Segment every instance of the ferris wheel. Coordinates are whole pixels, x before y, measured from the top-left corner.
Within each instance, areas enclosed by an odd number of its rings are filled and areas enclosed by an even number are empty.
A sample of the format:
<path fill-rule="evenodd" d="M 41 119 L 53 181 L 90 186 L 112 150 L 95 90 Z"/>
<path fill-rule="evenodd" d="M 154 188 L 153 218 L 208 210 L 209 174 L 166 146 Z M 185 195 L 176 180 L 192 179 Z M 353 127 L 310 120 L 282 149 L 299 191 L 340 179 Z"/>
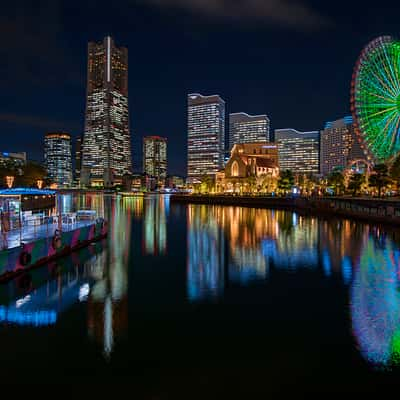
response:
<path fill-rule="evenodd" d="M 400 150 L 400 42 L 389 36 L 381 36 L 369 43 L 363 50 L 355 66 L 352 80 L 351 101 L 351 107 L 357 135 L 365 144 L 365 151 L 371 161 L 382 162 L 394 157 Z"/>

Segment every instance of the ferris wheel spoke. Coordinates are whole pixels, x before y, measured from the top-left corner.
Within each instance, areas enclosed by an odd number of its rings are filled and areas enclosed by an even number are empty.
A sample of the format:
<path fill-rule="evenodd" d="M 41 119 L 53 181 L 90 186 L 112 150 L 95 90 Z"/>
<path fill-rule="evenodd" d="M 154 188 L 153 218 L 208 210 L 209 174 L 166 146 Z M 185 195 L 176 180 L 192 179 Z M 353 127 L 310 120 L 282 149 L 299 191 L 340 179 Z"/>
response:
<path fill-rule="evenodd" d="M 388 93 L 387 89 L 386 91 L 384 86 L 380 81 L 378 85 L 377 83 L 370 80 L 365 80 L 366 83 L 365 83 L 360 86 L 364 89 L 368 89 L 372 86 L 377 90 L 383 95 L 386 95 L 386 98 L 395 99 L 395 96 L 390 93 Z"/>
<path fill-rule="evenodd" d="M 385 71 L 385 75 L 390 82 L 390 84 L 393 90 L 394 90 L 394 95 L 395 93 L 396 84 L 392 78 L 392 76 L 391 72 L 393 72 L 391 68 L 390 62 L 387 57 L 386 51 L 386 47 L 384 47 L 383 50 L 382 64 L 383 68 L 382 72 Z"/>
<path fill-rule="evenodd" d="M 391 73 L 391 77 L 393 82 L 393 86 L 399 91 L 400 86 L 399 79 L 399 71 L 393 63 L 396 60 L 392 59 L 389 59 L 389 55 L 388 57 L 386 46 L 384 49 L 385 58 L 386 60 L 386 64 L 389 68 Z M 392 69 L 395 68 L 396 68 L 397 71 L 396 72 Z M 399 65 L 397 62 L 397 66 Z"/>

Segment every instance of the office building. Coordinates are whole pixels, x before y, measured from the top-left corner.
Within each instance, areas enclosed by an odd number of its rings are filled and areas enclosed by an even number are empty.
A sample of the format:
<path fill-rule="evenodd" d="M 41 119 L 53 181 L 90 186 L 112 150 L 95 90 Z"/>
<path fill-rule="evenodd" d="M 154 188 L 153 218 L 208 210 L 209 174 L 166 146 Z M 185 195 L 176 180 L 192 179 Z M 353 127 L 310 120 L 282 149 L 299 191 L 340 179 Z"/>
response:
<path fill-rule="evenodd" d="M 75 180 L 78 184 L 80 181 L 81 170 L 82 162 L 82 144 L 83 138 L 84 137 L 80 136 L 76 139 L 75 146 Z"/>
<path fill-rule="evenodd" d="M 270 142 L 270 137 L 269 133 L 270 127 L 270 121 L 267 115 L 251 115 L 241 112 L 239 113 L 231 113 L 229 116 L 229 147 L 231 150 L 234 144 L 249 143 Z"/>
<path fill-rule="evenodd" d="M 57 184 L 58 187 L 67 187 L 71 185 L 72 181 L 72 166 L 71 143 L 71 137 L 68 133 L 58 132 L 48 133 L 45 135 L 44 146 L 44 150 L 45 166 L 49 177 L 52 182 Z"/>
<path fill-rule="evenodd" d="M 352 162 L 362 160 L 371 161 L 362 138 L 358 134 L 357 136 L 354 126 L 352 116 L 347 116 L 343 118 L 335 121 L 325 123 L 325 128 L 321 132 L 321 141 L 320 145 L 321 157 L 321 174 L 325 176 L 331 173 L 336 168 L 344 169 L 349 167 Z"/>
<path fill-rule="evenodd" d="M 167 176 L 167 139 L 159 136 L 147 136 L 143 138 L 143 173 L 149 177 L 154 178 L 157 186 L 161 186 L 165 185 L 165 180 Z"/>
<path fill-rule="evenodd" d="M 295 175 L 304 174 L 319 174 L 319 147 L 320 135 L 318 131 L 302 132 L 290 128 L 288 129 L 279 129 L 275 130 L 275 142 L 278 146 L 279 162 L 279 166 L 280 170 L 291 170 Z"/>
<path fill-rule="evenodd" d="M 117 47 L 111 37 L 107 36 L 100 43 L 88 42 L 87 89 L 86 111 L 82 158 L 81 182 L 85 185 L 110 187 L 122 182 L 123 175 L 131 172 L 132 169 L 128 106 L 128 50 L 123 47 Z"/>
<path fill-rule="evenodd" d="M 188 183 L 194 183 L 200 180 L 203 175 L 215 175 L 224 165 L 225 129 L 225 102 L 219 95 L 205 96 L 198 94 L 188 94 L 188 145 L 187 150 L 188 154 L 187 163 L 187 173 Z"/>

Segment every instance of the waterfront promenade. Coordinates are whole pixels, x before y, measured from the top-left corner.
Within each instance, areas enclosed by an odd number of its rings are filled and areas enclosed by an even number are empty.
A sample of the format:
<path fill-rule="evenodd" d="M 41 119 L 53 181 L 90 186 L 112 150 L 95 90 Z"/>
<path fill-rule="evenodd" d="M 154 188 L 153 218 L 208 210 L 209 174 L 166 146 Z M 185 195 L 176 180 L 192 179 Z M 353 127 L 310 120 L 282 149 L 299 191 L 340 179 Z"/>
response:
<path fill-rule="evenodd" d="M 294 211 L 305 214 L 320 216 L 337 216 L 360 219 L 370 222 L 374 222 L 395 225 L 400 225 L 400 199 L 394 199 L 363 198 L 349 197 L 284 197 L 260 196 L 206 195 L 188 195 L 176 194 L 171 197 L 171 202 L 182 203 L 239 206 L 274 209 L 281 209 Z"/>

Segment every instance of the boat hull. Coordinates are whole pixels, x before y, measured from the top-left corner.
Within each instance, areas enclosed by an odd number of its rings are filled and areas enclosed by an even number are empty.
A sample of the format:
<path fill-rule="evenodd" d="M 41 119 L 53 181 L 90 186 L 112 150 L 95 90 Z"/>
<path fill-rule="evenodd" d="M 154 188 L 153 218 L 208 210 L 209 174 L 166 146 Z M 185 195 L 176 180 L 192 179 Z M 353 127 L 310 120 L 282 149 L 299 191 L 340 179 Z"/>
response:
<path fill-rule="evenodd" d="M 75 251 L 87 246 L 92 243 L 107 237 L 107 225 L 105 221 L 101 221 L 58 234 L 51 237 L 42 238 L 25 244 L 19 247 L 0 251 L 0 283 L 13 278 L 23 271 L 31 269 L 68 255 Z"/>

